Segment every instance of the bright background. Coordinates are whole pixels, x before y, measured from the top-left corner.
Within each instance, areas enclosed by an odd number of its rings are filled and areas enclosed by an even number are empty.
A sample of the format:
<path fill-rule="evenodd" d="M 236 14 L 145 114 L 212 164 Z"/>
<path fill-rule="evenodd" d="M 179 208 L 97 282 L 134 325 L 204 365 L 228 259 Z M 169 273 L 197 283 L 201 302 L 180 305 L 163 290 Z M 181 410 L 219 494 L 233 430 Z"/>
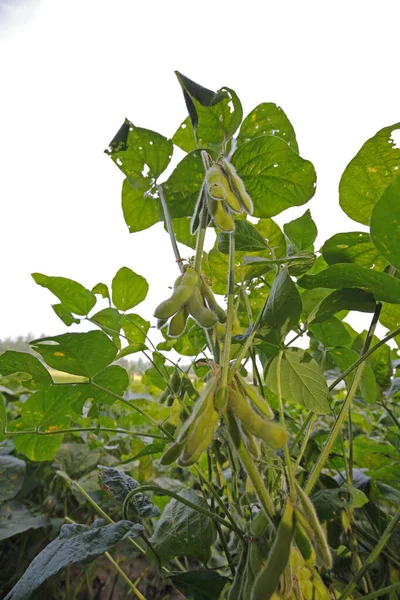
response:
<path fill-rule="evenodd" d="M 30 272 L 73 278 L 89 288 L 100 281 L 108 284 L 120 266 L 127 266 L 148 279 L 151 288 L 147 300 L 137 311 L 149 319 L 159 301 L 165 298 L 177 272 L 168 238 L 160 224 L 141 233 L 129 234 L 119 205 L 123 175 L 103 152 L 126 116 L 136 125 L 152 129 L 171 137 L 186 115 L 182 93 L 174 74 L 175 68 L 211 90 L 230 85 L 242 100 L 245 115 L 262 101 L 273 101 L 283 108 L 295 127 L 301 155 L 314 163 L 318 176 L 317 196 L 307 205 L 284 212 L 277 220 L 280 225 L 300 215 L 309 207 L 320 231 L 316 248 L 335 232 L 366 229 L 348 219 L 338 205 L 338 184 L 342 171 L 364 142 L 381 128 L 400 121 L 398 70 L 400 52 L 398 30 L 400 7 L 398 0 L 361 0 L 326 2 L 319 0 L 240 1 L 136 0 L 0 0 L 0 242 L 1 272 L 0 337 L 64 333 L 66 329 L 49 306 L 57 301 L 48 291 L 34 284 Z M 191 252 L 183 247 L 182 254 L 190 257 Z"/>

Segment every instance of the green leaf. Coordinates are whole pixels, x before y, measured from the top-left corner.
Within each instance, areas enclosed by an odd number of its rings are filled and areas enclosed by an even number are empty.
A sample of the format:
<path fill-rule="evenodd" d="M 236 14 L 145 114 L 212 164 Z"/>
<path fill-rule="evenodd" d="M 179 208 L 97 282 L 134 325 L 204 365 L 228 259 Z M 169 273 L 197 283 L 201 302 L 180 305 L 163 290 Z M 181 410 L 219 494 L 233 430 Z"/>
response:
<path fill-rule="evenodd" d="M 213 571 L 188 571 L 186 572 L 170 576 L 169 578 L 174 586 L 182 593 L 187 600 L 219 600 L 222 591 L 229 579 L 220 575 Z"/>
<path fill-rule="evenodd" d="M 331 318 L 320 323 L 314 323 L 309 325 L 309 332 L 323 344 L 327 348 L 339 346 L 350 346 L 352 343 L 352 337 L 342 322 L 334 317 Z"/>
<path fill-rule="evenodd" d="M 114 497 L 119 503 L 123 503 L 128 493 L 137 488 L 141 484 L 125 473 L 113 468 L 101 466 L 99 475 L 102 483 L 102 487 Z M 130 510 L 134 512 L 138 518 L 147 518 L 156 517 L 160 515 L 160 511 L 151 501 L 147 496 L 139 492 L 132 497 L 129 504 Z"/>
<path fill-rule="evenodd" d="M 126 390 L 129 384 L 129 377 L 127 371 L 118 365 L 112 365 L 97 373 L 93 378 L 93 382 L 120 396 L 122 396 Z M 105 392 L 96 389 L 92 392 L 97 403 L 113 404 L 115 402 L 115 398 Z"/>
<path fill-rule="evenodd" d="M 249 115 L 243 120 L 237 140 L 238 146 L 254 138 L 264 135 L 272 135 L 282 139 L 295 151 L 299 151 L 294 129 L 291 123 L 285 113 L 280 107 L 273 103 L 262 103 L 249 113 Z"/>
<path fill-rule="evenodd" d="M 49 577 L 56 574 L 69 565 L 90 562 L 100 556 L 117 543 L 127 537 L 135 538 L 139 536 L 143 530 L 143 526 L 125 520 L 105 525 L 105 520 L 97 519 L 89 526 L 77 524 L 62 525 L 59 536 L 54 540 L 38 555 L 34 559 L 21 578 L 5 598 L 9 600 L 26 600 L 31 597 L 32 592 L 37 588 Z"/>
<path fill-rule="evenodd" d="M 162 184 L 168 206 L 170 211 L 171 217 L 175 218 L 192 216 L 198 197 L 203 185 L 205 173 L 201 155 L 199 150 L 195 150 L 186 155 L 178 164 L 166 182 Z"/>
<path fill-rule="evenodd" d="M 310 200 L 315 193 L 316 175 L 312 163 L 303 159 L 282 140 L 273 136 L 261 136 L 239 146 L 233 155 L 232 162 L 243 181 L 247 191 L 253 200 L 255 217 L 271 217 L 290 207 L 302 205 Z"/>
<path fill-rule="evenodd" d="M 196 244 L 196 235 L 192 235 L 190 231 L 190 217 L 173 218 L 172 220 L 173 228 L 177 241 L 195 250 Z M 164 229 L 167 230 L 165 223 L 164 225 Z"/>
<path fill-rule="evenodd" d="M 338 487 L 339 488 L 324 489 L 317 492 L 312 495 L 311 499 L 317 513 L 318 517 L 321 522 L 330 521 L 341 516 L 342 510 L 348 505 L 342 488 Z"/>
<path fill-rule="evenodd" d="M 0 509 L 0 541 L 7 539 L 13 536 L 31 529 L 36 529 L 48 526 L 50 522 L 43 516 L 33 516 L 31 512 L 22 504 L 16 501 L 12 501 L 3 505 Z"/>
<path fill-rule="evenodd" d="M 400 328 L 400 305 L 397 304 L 383 303 L 381 313 L 379 319 L 380 323 L 391 331 L 394 331 Z"/>
<path fill-rule="evenodd" d="M 385 389 L 389 386 L 393 370 L 391 358 L 391 349 L 386 343 L 378 348 L 367 358 L 367 362 L 371 367 L 374 373 L 379 386 Z M 367 331 L 362 331 L 355 339 L 351 348 L 360 354 L 361 354 L 364 343 L 367 335 Z M 378 337 L 373 336 L 371 343 L 372 347 L 380 341 Z"/>
<path fill-rule="evenodd" d="M 148 292 L 149 286 L 145 278 L 135 273 L 127 267 L 122 267 L 115 276 L 112 281 L 112 300 L 114 304 L 119 310 L 124 311 L 129 310 L 141 302 L 146 298 Z"/>
<path fill-rule="evenodd" d="M 126 346 L 118 352 L 117 357 L 116 355 L 116 360 L 118 360 L 124 357 L 137 352 L 142 351 L 147 349 L 146 345 L 142 343 L 135 342 Z"/>
<path fill-rule="evenodd" d="M 5 376 L 17 373 L 22 373 L 25 387 L 32 390 L 47 387 L 52 385 L 53 381 L 48 371 L 38 359 L 31 354 L 9 350 L 3 353 L 0 357 L 0 373 Z"/>
<path fill-rule="evenodd" d="M 268 249 L 268 244 L 256 227 L 246 220 L 237 220 L 236 223 L 234 236 L 235 240 L 235 251 L 247 251 L 249 252 L 264 251 Z M 229 254 L 229 234 L 225 233 L 220 233 L 218 237 L 218 247 L 219 251 L 225 254 Z"/>
<path fill-rule="evenodd" d="M 335 264 L 315 275 L 305 275 L 298 280 L 298 284 L 303 287 L 309 289 L 313 289 L 318 287 L 335 289 L 342 288 L 360 288 L 367 292 L 372 293 L 376 301 L 380 300 L 396 304 L 400 304 L 400 280 L 397 279 L 385 273 L 374 271 L 358 265 L 347 263 L 349 264 Z"/>
<path fill-rule="evenodd" d="M 201 352 L 205 347 L 207 343 L 206 336 L 204 329 L 199 326 L 191 319 L 189 319 L 185 333 L 175 340 L 174 350 L 183 356 L 194 356 Z"/>
<path fill-rule="evenodd" d="M 141 231 L 150 227 L 159 221 L 162 217 L 162 213 L 159 207 L 159 198 L 149 194 L 149 181 L 142 177 L 134 179 L 125 179 L 122 186 L 122 206 L 124 218 L 130 233 Z"/>
<path fill-rule="evenodd" d="M 99 294 L 100 295 L 105 299 L 109 299 L 110 297 L 109 291 L 107 285 L 103 283 L 100 282 L 93 287 L 91 291 L 95 294 Z"/>
<path fill-rule="evenodd" d="M 145 320 L 139 315 L 132 313 L 121 316 L 121 325 L 129 343 L 130 344 L 145 344 L 146 336 L 150 327 L 150 322 Z"/>
<path fill-rule="evenodd" d="M 33 273 L 32 277 L 37 284 L 50 290 L 60 301 L 64 305 L 65 309 L 79 315 L 87 315 L 96 303 L 96 298 L 94 294 L 79 283 L 75 281 L 62 277 L 54 277 L 48 276 L 38 273 Z"/>
<path fill-rule="evenodd" d="M 151 540 L 163 564 L 175 556 L 189 556 L 197 559 L 206 565 L 211 555 L 211 548 L 216 538 L 216 531 L 214 523 L 211 518 L 183 504 L 176 499 L 172 499 L 166 506 L 162 515 L 157 524 Z M 192 489 L 183 489 L 179 495 L 196 505 L 208 509 L 207 502 Z"/>
<path fill-rule="evenodd" d="M 172 157 L 173 149 L 172 141 L 153 131 L 134 126 L 127 118 L 111 142 L 106 152 L 125 175 L 130 178 L 134 178 L 140 176 L 145 176 L 156 179 L 167 167 Z"/>
<path fill-rule="evenodd" d="M 365 402 L 373 403 L 377 400 L 378 390 L 374 373 L 370 366 L 366 363 L 364 367 L 357 395 L 363 398 Z M 328 356 L 339 369 L 343 373 L 359 359 L 359 354 L 352 349 L 343 347 L 336 347 L 328 351 Z M 354 374 L 353 372 L 346 378 L 347 386 L 351 384 Z"/>
<path fill-rule="evenodd" d="M 0 505 L 7 500 L 12 500 L 18 493 L 22 489 L 24 481 L 26 468 L 26 463 L 18 458 L 11 455 L 0 455 Z"/>
<path fill-rule="evenodd" d="M 80 323 L 80 319 L 75 318 L 62 304 L 53 304 L 52 307 L 57 316 L 58 316 L 65 325 L 69 327 L 73 324 L 78 324 Z"/>
<path fill-rule="evenodd" d="M 344 288 L 331 293 L 323 299 L 318 306 L 314 316 L 311 320 L 312 323 L 319 323 L 327 320 L 337 313 L 346 310 L 352 310 L 362 312 L 373 313 L 376 307 L 376 303 L 371 293 L 358 289 Z M 319 289 L 323 288 L 315 288 Z"/>
<path fill-rule="evenodd" d="M 33 349 L 39 353 L 50 367 L 65 372 L 90 378 L 110 364 L 114 360 L 117 353 L 117 348 L 113 342 L 101 331 L 91 331 L 86 333 L 69 333 L 57 336 L 44 338 L 34 341 L 30 343 Z"/>
<path fill-rule="evenodd" d="M 284 231 L 289 240 L 297 246 L 301 250 L 305 250 L 311 246 L 312 246 L 317 236 L 318 232 L 317 228 L 311 216 L 309 208 L 302 216 L 284 225 Z"/>
<path fill-rule="evenodd" d="M 121 462 L 121 465 L 127 464 L 142 457 L 147 456 L 151 456 L 161 454 L 164 450 L 167 442 L 156 442 L 148 444 L 138 452 Z"/>
<path fill-rule="evenodd" d="M 190 152 L 197 148 L 197 144 L 194 133 L 193 128 L 191 124 L 190 117 L 187 117 L 182 123 L 179 127 L 175 133 L 172 138 L 173 143 L 179 147 L 186 152 Z"/>
<path fill-rule="evenodd" d="M 400 178 L 398 175 L 387 187 L 373 208 L 370 223 L 372 240 L 375 246 L 382 255 L 387 259 L 390 264 L 399 269 L 400 267 L 400 249 L 399 244 L 400 222 Z M 399 164 L 400 162 L 400 150 L 399 152 Z"/>
<path fill-rule="evenodd" d="M 387 186 L 397 174 L 400 167 L 400 148 L 396 147 L 392 136 L 393 132 L 400 129 L 400 123 L 383 128 L 365 143 L 357 154 L 347 166 L 342 176 L 339 187 L 339 199 L 340 205 L 346 214 L 352 219 L 365 225 L 369 225 L 371 212 L 375 204 L 379 199 Z"/>
<path fill-rule="evenodd" d="M 101 328 L 108 334 L 113 336 L 118 335 L 121 327 L 121 322 L 120 313 L 114 308 L 109 307 L 98 312 L 89 319 L 96 324 Z"/>
<path fill-rule="evenodd" d="M 296 286 L 291 279 L 287 269 L 285 268 L 276 276 L 272 285 L 265 310 L 262 316 L 261 326 L 268 325 L 275 334 L 274 339 L 277 343 L 281 342 L 290 330 L 296 326 L 299 320 L 302 310 L 301 298 Z"/>
<path fill-rule="evenodd" d="M 328 388 L 323 374 L 317 362 L 306 352 L 299 348 L 289 348 L 283 353 L 281 364 L 281 387 L 283 398 L 288 401 L 303 405 L 308 409 L 318 414 L 328 414 L 330 411 L 330 401 Z M 266 381 L 267 386 L 276 394 L 277 392 L 277 365 L 278 357 L 276 356 L 267 364 Z"/>
<path fill-rule="evenodd" d="M 336 234 L 326 241 L 321 249 L 324 258 L 328 265 L 339 263 L 353 263 L 370 268 L 373 266 L 379 270 L 383 271 L 388 262 L 380 256 L 373 244 L 368 233 L 364 232 L 348 232 Z"/>
<path fill-rule="evenodd" d="M 231 138 L 241 123 L 243 115 L 242 107 L 239 99 L 236 94 L 232 89 L 225 87 L 215 93 L 195 83 L 177 71 L 176 72 L 177 78 L 183 90 L 185 100 L 194 133 L 199 146 L 208 147 L 218 147 Z"/>
<path fill-rule="evenodd" d="M 255 226 L 256 228 L 264 238 L 266 241 L 270 250 L 272 250 L 273 256 L 270 252 L 271 258 L 275 257 L 277 259 L 286 256 L 286 242 L 285 237 L 282 231 L 278 225 L 272 219 L 268 218 L 259 219 L 259 221 Z"/>
<path fill-rule="evenodd" d="M 7 416 L 5 400 L 3 394 L 0 393 L 0 435 L 4 428 L 6 428 L 7 422 Z"/>

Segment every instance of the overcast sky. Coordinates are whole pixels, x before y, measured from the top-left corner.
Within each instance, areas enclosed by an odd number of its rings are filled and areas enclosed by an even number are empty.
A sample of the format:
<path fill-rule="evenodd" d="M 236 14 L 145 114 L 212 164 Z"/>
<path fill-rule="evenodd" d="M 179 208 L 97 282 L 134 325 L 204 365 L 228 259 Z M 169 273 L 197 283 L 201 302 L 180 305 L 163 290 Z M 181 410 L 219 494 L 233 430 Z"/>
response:
<path fill-rule="evenodd" d="M 336 232 L 365 229 L 347 218 L 338 205 L 338 183 L 345 166 L 368 138 L 381 128 L 400 121 L 398 70 L 400 57 L 398 27 L 400 8 L 399 0 L 337 0 L 330 2 L 303 0 L 247 1 L 129 0 L 0 0 L 0 211 L 1 289 L 0 312 L 0 337 L 64 333 L 66 328 L 50 309 L 56 298 L 32 281 L 29 273 L 36 272 L 73 278 L 89 288 L 100 281 L 109 283 L 120 266 L 127 266 L 146 277 L 151 285 L 148 300 L 137 310 L 148 319 L 177 273 L 168 239 L 160 224 L 141 233 L 129 234 L 119 205 L 123 175 L 103 152 L 126 116 L 135 124 L 171 136 L 186 115 L 183 98 L 174 74 L 175 68 L 208 88 L 233 87 L 242 101 L 245 115 L 262 101 L 276 102 L 284 109 L 295 127 L 301 155 L 314 163 L 318 176 L 317 194 L 308 205 L 287 211 L 276 219 L 281 224 L 310 209 L 319 229 L 318 245 Z"/>

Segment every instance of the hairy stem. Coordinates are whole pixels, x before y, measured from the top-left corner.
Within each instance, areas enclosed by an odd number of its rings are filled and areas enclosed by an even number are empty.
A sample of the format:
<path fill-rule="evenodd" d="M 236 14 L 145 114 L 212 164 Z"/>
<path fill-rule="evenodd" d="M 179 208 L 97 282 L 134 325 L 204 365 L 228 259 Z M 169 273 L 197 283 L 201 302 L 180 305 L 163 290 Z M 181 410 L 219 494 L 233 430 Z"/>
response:
<path fill-rule="evenodd" d="M 281 388 L 281 366 L 283 351 L 281 350 L 278 355 L 277 364 L 277 378 L 276 376 L 277 393 L 279 405 L 280 420 L 282 427 L 286 430 L 285 420 L 284 415 L 284 409 L 282 393 Z M 287 443 L 284 448 L 284 453 L 287 472 L 289 484 L 290 496 L 291 500 L 294 501 L 296 497 L 296 490 L 294 476 L 291 461 L 289 448 Z"/>
<path fill-rule="evenodd" d="M 171 243 L 175 257 L 176 261 L 181 272 L 183 272 L 183 266 L 181 260 L 180 253 L 177 244 L 172 222 L 167 204 L 161 184 L 156 184 L 156 188 L 162 205 L 165 220 Z"/>
<path fill-rule="evenodd" d="M 364 367 L 366 356 L 364 356 L 364 360 L 357 367 L 354 377 L 350 386 L 344 403 L 341 408 L 339 415 L 319 456 L 312 469 L 305 487 L 305 493 L 310 494 L 326 462 L 340 432 L 360 382 Z M 366 355 L 373 337 L 380 313 L 382 305 L 378 304 L 375 310 L 368 333 L 363 346 L 362 355 Z"/>

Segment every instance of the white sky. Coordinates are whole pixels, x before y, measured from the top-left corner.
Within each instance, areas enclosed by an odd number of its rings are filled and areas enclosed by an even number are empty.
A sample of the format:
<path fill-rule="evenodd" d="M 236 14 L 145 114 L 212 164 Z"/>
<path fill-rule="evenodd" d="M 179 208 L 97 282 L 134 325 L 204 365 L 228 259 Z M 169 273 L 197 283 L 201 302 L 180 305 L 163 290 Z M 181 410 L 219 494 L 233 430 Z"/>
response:
<path fill-rule="evenodd" d="M 103 152 L 126 116 L 135 124 L 171 136 L 186 115 L 182 94 L 174 73 L 175 68 L 212 90 L 228 85 L 239 94 L 246 114 L 262 101 L 274 101 L 284 109 L 295 127 L 301 155 L 314 163 L 318 176 L 317 196 L 305 206 L 289 210 L 276 220 L 281 224 L 301 214 L 309 207 L 320 231 L 319 244 L 338 231 L 364 229 L 344 216 L 338 204 L 338 183 L 345 166 L 368 138 L 381 128 L 400 121 L 398 72 L 400 52 L 398 30 L 400 7 L 398 0 L 336 0 L 330 3 L 319 0 L 237 1 L 140 0 L 0 0 L 0 229 L 1 273 L 0 336 L 56 334 L 67 330 L 49 306 L 58 300 L 33 282 L 29 273 L 36 272 L 73 278 L 89 288 L 100 281 L 109 283 L 120 266 L 128 266 L 148 279 L 151 293 L 137 312 L 150 319 L 156 304 L 164 298 L 177 272 L 167 235 L 160 224 L 143 232 L 129 235 L 119 202 L 123 175 Z"/>

